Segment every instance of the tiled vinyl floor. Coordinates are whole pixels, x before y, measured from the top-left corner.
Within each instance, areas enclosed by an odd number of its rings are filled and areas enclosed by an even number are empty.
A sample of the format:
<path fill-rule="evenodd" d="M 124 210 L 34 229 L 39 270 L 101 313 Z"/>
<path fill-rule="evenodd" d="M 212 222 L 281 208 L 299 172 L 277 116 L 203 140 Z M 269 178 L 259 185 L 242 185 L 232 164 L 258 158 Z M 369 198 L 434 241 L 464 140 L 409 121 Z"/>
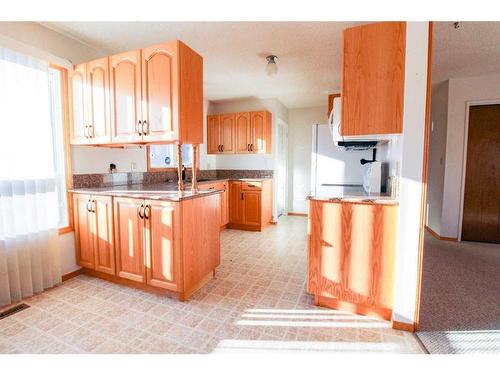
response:
<path fill-rule="evenodd" d="M 253 352 L 355 352 L 422 353 L 420 346 L 412 334 L 391 329 L 387 322 L 314 306 L 311 297 L 305 293 L 306 259 L 306 219 L 302 217 L 284 217 L 277 224 L 260 233 L 226 230 L 221 233 L 221 264 L 214 279 L 194 295 L 192 300 L 183 303 L 170 298 L 140 291 L 85 276 L 78 276 L 53 289 L 26 300 L 31 307 L 0 321 L 0 353 L 230 353 Z"/>

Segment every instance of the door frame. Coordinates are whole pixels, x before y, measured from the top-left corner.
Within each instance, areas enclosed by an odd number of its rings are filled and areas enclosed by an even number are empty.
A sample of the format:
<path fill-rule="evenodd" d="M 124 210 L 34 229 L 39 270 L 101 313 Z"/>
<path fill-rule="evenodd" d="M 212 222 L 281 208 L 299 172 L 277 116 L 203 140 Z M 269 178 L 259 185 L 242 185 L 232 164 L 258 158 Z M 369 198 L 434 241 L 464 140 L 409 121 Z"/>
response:
<path fill-rule="evenodd" d="M 289 196 L 289 183 L 288 179 L 289 175 L 288 171 L 289 163 L 288 151 L 289 139 L 289 125 L 284 121 L 281 118 L 277 117 L 276 122 L 276 157 L 275 161 L 276 169 L 276 178 L 275 191 L 274 195 L 276 200 L 276 206 L 277 220 L 279 216 L 279 204 L 278 206 L 279 188 L 278 172 L 279 164 L 279 143 L 281 139 L 280 134 L 280 127 L 284 127 L 284 146 L 285 170 L 284 181 L 285 187 L 285 191 L 284 204 L 282 216 L 288 215 L 289 211 L 289 206 L 288 202 Z"/>
<path fill-rule="evenodd" d="M 486 99 L 484 100 L 471 100 L 466 102 L 466 111 L 465 118 L 464 135 L 462 165 L 461 173 L 460 198 L 459 220 L 459 224 L 457 236 L 457 239 L 460 243 L 462 240 L 463 214 L 464 208 L 465 188 L 467 157 L 468 146 L 469 124 L 470 106 L 493 105 L 500 105 L 500 99 Z"/>

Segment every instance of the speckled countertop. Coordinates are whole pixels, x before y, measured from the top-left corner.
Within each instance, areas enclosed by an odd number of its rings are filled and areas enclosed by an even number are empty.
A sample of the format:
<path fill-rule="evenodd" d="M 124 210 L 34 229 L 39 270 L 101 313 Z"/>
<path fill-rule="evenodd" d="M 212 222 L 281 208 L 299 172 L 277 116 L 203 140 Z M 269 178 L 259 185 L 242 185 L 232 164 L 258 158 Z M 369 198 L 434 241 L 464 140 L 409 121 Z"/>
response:
<path fill-rule="evenodd" d="M 191 182 L 187 180 L 184 184 L 184 188 L 182 192 L 178 192 L 178 186 L 177 182 L 169 182 L 146 184 L 141 183 L 101 187 L 87 188 L 79 188 L 69 189 L 68 191 L 74 193 L 111 196 L 136 198 L 171 201 L 180 201 L 208 195 L 220 193 L 224 191 L 220 189 L 204 189 L 202 185 L 206 184 L 233 180 L 250 181 L 261 181 L 266 178 L 249 178 L 241 179 L 216 178 L 212 179 L 208 179 L 198 182 L 198 191 L 194 192 L 191 189 Z"/>
<path fill-rule="evenodd" d="M 394 197 L 388 194 L 382 193 L 366 193 L 362 187 L 349 185 L 345 186 L 337 185 L 331 185 L 327 186 L 321 186 L 316 189 L 316 191 L 310 193 L 307 199 L 310 200 L 327 201 L 325 202 L 352 203 L 377 204 L 395 205 L 399 204 L 398 200 Z"/>

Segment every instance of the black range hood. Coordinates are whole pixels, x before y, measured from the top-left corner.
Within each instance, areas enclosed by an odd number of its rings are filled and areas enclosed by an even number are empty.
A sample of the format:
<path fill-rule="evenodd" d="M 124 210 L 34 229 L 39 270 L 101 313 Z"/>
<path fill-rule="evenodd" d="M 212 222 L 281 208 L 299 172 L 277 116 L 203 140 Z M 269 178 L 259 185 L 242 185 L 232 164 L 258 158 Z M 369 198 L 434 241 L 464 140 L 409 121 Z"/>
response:
<path fill-rule="evenodd" d="M 337 141 L 337 146 L 346 150 L 358 150 L 360 151 L 365 150 L 369 150 L 377 146 L 380 143 L 377 141 Z"/>

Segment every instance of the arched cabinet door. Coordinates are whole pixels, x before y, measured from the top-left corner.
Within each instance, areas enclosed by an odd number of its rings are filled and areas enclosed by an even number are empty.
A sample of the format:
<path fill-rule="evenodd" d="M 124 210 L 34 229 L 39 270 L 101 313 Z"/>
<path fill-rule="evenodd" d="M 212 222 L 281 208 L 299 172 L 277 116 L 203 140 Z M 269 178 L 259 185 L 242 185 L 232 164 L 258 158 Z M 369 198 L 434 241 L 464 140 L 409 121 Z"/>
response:
<path fill-rule="evenodd" d="M 69 74 L 69 92 L 70 114 L 70 120 L 71 124 L 70 128 L 71 140 L 71 144 L 89 144 L 87 113 L 87 97 L 86 69 L 87 65 L 85 64 L 75 65 Z"/>
<path fill-rule="evenodd" d="M 177 72 L 178 62 L 177 43 L 174 41 L 146 48 L 142 50 L 142 116 L 144 132 L 144 142 L 174 141 L 178 136 L 178 130 L 176 125 L 179 121 L 176 109 L 178 98 L 179 85 Z"/>
<path fill-rule="evenodd" d="M 88 102 L 88 123 L 89 129 L 88 131 L 90 143 L 101 144 L 111 143 L 110 110 L 109 79 L 109 70 L 108 57 L 100 59 L 87 63 L 87 84 L 88 90 L 87 94 Z"/>
<path fill-rule="evenodd" d="M 110 76 L 111 106 L 111 135 L 113 143 L 142 142 L 142 135 L 141 90 L 141 50 L 135 50 L 110 57 Z"/>

